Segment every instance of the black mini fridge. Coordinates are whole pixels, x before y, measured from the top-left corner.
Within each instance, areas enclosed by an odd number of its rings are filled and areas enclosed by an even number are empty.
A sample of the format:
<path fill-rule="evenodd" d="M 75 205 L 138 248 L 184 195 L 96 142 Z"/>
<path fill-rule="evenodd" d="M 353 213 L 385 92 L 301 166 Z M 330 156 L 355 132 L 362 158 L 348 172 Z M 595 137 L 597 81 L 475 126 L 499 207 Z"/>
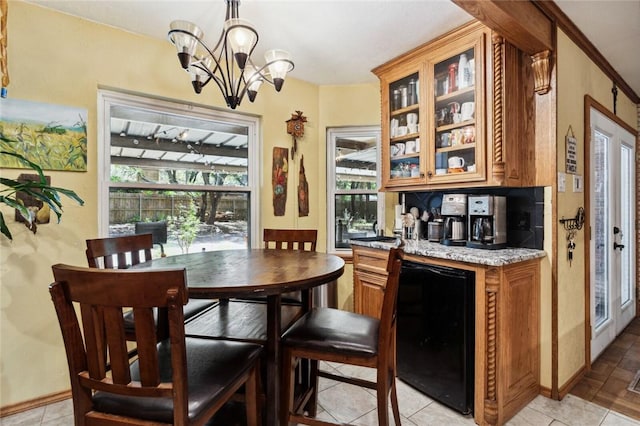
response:
<path fill-rule="evenodd" d="M 399 378 L 403 381 L 437 401 L 463 414 L 472 414 L 473 408 L 475 326 L 475 273 L 470 271 L 404 261 L 402 268 L 399 287 L 397 311 L 397 366 Z"/>

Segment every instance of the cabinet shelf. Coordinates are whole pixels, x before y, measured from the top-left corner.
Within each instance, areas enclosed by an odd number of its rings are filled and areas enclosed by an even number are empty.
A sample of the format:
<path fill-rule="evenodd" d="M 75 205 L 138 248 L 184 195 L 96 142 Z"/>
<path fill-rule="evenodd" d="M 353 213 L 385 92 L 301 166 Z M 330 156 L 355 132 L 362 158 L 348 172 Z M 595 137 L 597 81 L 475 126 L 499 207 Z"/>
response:
<path fill-rule="evenodd" d="M 471 125 L 475 125 L 475 119 L 470 119 L 472 120 L 461 121 L 463 122 L 457 123 L 449 124 L 437 127 L 435 132 L 443 132 L 448 131 L 454 129 L 465 127 Z"/>
<path fill-rule="evenodd" d="M 391 161 L 394 162 L 402 160 L 410 159 L 419 157 L 419 152 L 415 153 L 407 154 L 402 155 L 392 156 L 390 158 Z"/>
<path fill-rule="evenodd" d="M 419 105 L 417 102 L 416 104 L 410 105 L 404 108 L 394 110 L 390 113 L 392 117 L 412 112 L 419 110 Z"/>
<path fill-rule="evenodd" d="M 471 149 L 475 149 L 476 147 L 476 143 L 467 143 L 449 147 L 437 148 L 436 151 L 437 153 L 441 153 Z"/>
<path fill-rule="evenodd" d="M 438 103 L 453 100 L 457 100 L 464 95 L 468 95 L 472 98 L 474 94 L 475 86 L 468 86 L 468 87 L 446 94 L 438 96 L 435 99 L 436 103 Z"/>
<path fill-rule="evenodd" d="M 409 133 L 409 134 L 402 136 L 394 137 L 389 140 L 393 143 L 398 142 L 402 142 L 413 139 L 417 138 L 421 135 L 418 133 Z"/>

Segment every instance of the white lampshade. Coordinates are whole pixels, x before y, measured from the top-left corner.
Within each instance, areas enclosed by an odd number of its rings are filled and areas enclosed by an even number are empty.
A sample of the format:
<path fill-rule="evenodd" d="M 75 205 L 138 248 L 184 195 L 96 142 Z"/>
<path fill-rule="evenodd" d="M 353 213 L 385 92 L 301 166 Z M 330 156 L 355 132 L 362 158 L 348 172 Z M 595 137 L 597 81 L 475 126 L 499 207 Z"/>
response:
<path fill-rule="evenodd" d="M 277 49 L 266 51 L 265 55 L 265 59 L 268 64 L 269 73 L 273 79 L 279 78 L 280 79 L 284 79 L 287 73 L 293 69 L 292 63 L 288 62 L 290 58 L 289 53 L 283 50 Z"/>
<path fill-rule="evenodd" d="M 193 56 L 197 47 L 198 39 L 202 39 L 204 34 L 202 30 L 194 24 L 187 21 L 180 20 L 171 21 L 170 28 L 169 37 L 171 41 L 176 47 L 179 53 L 188 53 Z"/>
<path fill-rule="evenodd" d="M 227 33 L 227 41 L 238 64 L 241 69 L 244 69 L 247 59 L 256 45 L 257 43 L 258 37 L 257 33 L 250 22 L 237 18 L 233 18 L 226 21 L 224 28 Z"/>

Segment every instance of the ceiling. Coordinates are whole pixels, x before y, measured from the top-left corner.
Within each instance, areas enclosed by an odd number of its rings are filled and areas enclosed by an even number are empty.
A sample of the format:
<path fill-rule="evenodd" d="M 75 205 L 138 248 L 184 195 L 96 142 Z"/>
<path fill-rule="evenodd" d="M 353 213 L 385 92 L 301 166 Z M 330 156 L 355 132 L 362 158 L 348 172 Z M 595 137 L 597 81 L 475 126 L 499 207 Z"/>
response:
<path fill-rule="evenodd" d="M 357 84 L 376 81 L 371 69 L 472 19 L 472 17 L 449 0 L 287 0 L 243 0 L 240 7 L 240 16 L 254 24 L 260 35 L 255 57 L 261 59 L 266 49 L 279 48 L 289 51 L 295 64 L 291 77 L 321 85 Z M 30 2 L 136 33 L 166 40 L 170 21 L 178 19 L 194 22 L 203 29 L 207 41 L 216 42 L 224 20 L 225 4 L 223 0 L 198 1 L 166 0 L 28 0 Z M 557 0 L 557 4 L 576 24 L 637 94 L 640 94 L 640 60 L 637 54 L 640 41 L 640 0 Z"/>

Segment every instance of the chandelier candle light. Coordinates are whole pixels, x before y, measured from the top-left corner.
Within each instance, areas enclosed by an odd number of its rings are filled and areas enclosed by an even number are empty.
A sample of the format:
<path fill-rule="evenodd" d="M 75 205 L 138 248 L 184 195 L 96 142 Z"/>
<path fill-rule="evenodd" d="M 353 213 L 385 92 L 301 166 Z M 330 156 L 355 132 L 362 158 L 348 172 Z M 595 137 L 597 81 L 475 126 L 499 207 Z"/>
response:
<path fill-rule="evenodd" d="M 266 64 L 262 68 L 253 63 L 251 56 L 258 42 L 258 33 L 248 21 L 239 18 L 238 8 L 241 0 L 225 0 L 227 4 L 226 18 L 220 38 L 213 49 L 209 49 L 203 40 L 204 35 L 202 30 L 194 24 L 186 21 L 178 20 L 172 22 L 168 36 L 177 49 L 181 67 L 191 75 L 193 88 L 198 95 L 204 86 L 212 80 L 217 84 L 230 108 L 235 109 L 241 102 L 245 94 L 254 102 L 259 87 L 265 81 L 273 85 L 278 93 L 281 89 L 287 73 L 294 69 L 294 65 L 286 51 L 274 49 L 265 53 Z"/>

